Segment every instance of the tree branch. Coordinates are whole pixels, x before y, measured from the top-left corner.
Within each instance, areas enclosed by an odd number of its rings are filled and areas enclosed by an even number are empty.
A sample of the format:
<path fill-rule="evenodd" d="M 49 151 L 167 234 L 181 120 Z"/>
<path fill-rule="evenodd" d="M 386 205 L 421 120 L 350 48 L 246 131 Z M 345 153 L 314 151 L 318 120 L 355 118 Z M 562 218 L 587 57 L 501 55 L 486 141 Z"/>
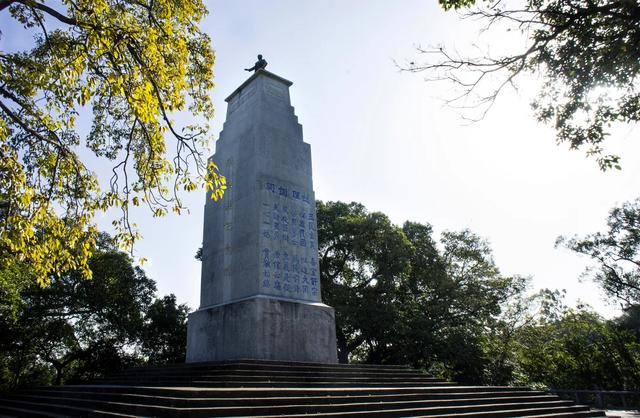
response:
<path fill-rule="evenodd" d="M 0 11 L 1 11 L 8 7 L 16 1 L 17 0 L 0 0 Z"/>
<path fill-rule="evenodd" d="M 0 100 L 0 109 L 6 113 L 11 120 L 12 120 L 17 124 L 25 131 L 36 138 L 57 148 L 63 155 L 68 156 L 71 154 L 62 144 L 53 141 L 47 138 L 30 127 L 18 116 L 14 113 Z M 0 94 L 4 90 L 0 88 Z"/>
<path fill-rule="evenodd" d="M 82 23 L 75 19 L 67 16 L 43 4 L 32 1 L 24 0 L 13 0 L 16 2 L 24 5 L 30 7 L 40 10 L 52 16 L 58 20 L 66 24 L 74 26 L 88 26 Z"/>

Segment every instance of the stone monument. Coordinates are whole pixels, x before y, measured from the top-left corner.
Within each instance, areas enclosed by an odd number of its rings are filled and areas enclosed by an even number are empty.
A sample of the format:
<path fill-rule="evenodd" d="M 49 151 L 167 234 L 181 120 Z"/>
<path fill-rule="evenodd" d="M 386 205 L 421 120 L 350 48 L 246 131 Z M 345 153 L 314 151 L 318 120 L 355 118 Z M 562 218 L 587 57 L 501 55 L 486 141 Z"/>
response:
<path fill-rule="evenodd" d="M 231 184 L 220 202 L 214 202 L 207 196 L 204 219 L 200 308 L 188 317 L 187 362 L 195 362 L 240 359 L 257 359 L 335 363 L 337 359 L 334 309 L 321 302 L 315 202 L 313 189 L 310 145 L 303 141 L 302 129 L 290 103 L 289 89 L 291 82 L 263 69 L 258 70 L 229 96 L 226 118 L 213 158 Z"/>

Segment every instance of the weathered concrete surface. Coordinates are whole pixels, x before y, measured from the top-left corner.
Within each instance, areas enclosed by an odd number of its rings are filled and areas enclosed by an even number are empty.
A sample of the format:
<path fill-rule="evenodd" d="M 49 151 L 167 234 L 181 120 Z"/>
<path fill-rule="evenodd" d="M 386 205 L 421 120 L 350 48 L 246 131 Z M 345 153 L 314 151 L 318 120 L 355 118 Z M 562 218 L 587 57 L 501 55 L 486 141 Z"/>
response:
<path fill-rule="evenodd" d="M 221 202 L 214 202 L 208 197 L 205 206 L 202 263 L 201 306 L 217 305 L 259 294 L 309 301 L 320 302 L 315 203 L 312 184 L 311 147 L 302 139 L 302 129 L 290 104 L 288 88 L 292 83 L 261 69 L 250 78 L 228 98 L 227 117 L 213 158 L 230 182 L 230 186 Z"/>
<path fill-rule="evenodd" d="M 246 358 L 287 360 L 336 361 L 335 326 L 331 309 L 321 303 L 315 203 L 312 181 L 311 151 L 309 145 L 303 141 L 302 130 L 290 102 L 289 89 L 292 83 L 265 70 L 259 70 L 229 96 L 226 120 L 212 158 L 228 179 L 230 186 L 221 202 L 214 202 L 207 196 L 204 219 L 200 310 L 190 315 L 187 361 L 198 361 Z M 252 305 L 240 301 L 264 296 L 284 300 L 282 307 L 301 302 L 301 307 L 263 311 L 270 316 L 259 318 L 245 311 Z M 321 354 L 308 349 L 307 344 L 330 344 L 316 349 L 326 351 Z M 267 330 L 282 327 L 282 331 L 261 333 L 247 330 Z M 246 341 L 249 334 L 265 341 Z M 309 322 L 315 309 L 319 319 Z M 263 305 L 256 301 L 253 309 Z M 314 338 L 315 333 L 323 338 Z"/>
<path fill-rule="evenodd" d="M 337 362 L 334 312 L 333 308 L 317 303 L 303 303 L 267 297 L 256 297 L 238 302 L 200 310 L 191 314 L 189 318 L 187 362 L 211 361 L 237 359 L 289 360 L 330 363 Z"/>

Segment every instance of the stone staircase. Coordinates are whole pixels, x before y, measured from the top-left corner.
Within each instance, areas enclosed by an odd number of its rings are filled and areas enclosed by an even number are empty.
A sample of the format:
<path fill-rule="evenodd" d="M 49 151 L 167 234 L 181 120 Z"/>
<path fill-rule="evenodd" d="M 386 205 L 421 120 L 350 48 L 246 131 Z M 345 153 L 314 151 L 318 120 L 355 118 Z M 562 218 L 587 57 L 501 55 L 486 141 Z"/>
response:
<path fill-rule="evenodd" d="M 513 417 L 605 417 L 604 413 L 563 400 L 556 396 L 522 387 L 484 386 L 464 386 L 434 378 L 404 366 L 347 365 L 244 360 L 229 362 L 199 363 L 152 368 L 133 368 L 91 385 L 72 385 L 29 389 L 0 396 L 0 417 L 134 417 L 288 417 Z"/>

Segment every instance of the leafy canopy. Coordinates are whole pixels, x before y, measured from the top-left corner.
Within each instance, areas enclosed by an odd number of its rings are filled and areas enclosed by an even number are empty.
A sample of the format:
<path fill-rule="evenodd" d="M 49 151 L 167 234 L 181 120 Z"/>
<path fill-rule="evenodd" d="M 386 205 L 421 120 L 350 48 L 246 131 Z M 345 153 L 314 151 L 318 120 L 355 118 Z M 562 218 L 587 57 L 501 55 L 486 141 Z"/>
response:
<path fill-rule="evenodd" d="M 141 343 L 142 352 L 147 358 L 147 363 L 160 365 L 174 363 L 184 363 L 186 356 L 187 326 L 187 319 L 190 310 L 186 304 L 177 304 L 175 295 L 171 294 L 160 299 L 156 299 L 147 309 L 145 325 L 142 332 Z"/>
<path fill-rule="evenodd" d="M 595 268 L 587 270 L 586 274 L 599 284 L 608 295 L 621 302 L 625 308 L 640 304 L 640 199 L 631 202 L 627 202 L 618 207 L 612 209 L 607 220 L 608 229 L 605 233 L 598 232 L 585 237 L 559 238 L 558 243 L 578 253 L 589 256 L 595 263 Z"/>
<path fill-rule="evenodd" d="M 155 299 L 156 284 L 127 254 L 118 250 L 109 236 L 102 232 L 98 237 L 97 247 L 89 261 L 93 276 L 93 280 L 85 280 L 79 272 L 71 271 L 52 278 L 49 286 L 42 288 L 29 276 L 29 266 L 24 266 L 20 273 L 26 277 L 27 287 L 20 292 L 14 304 L 12 295 L 0 294 L 0 334 L 4 336 L 0 344 L 0 389 L 21 386 L 89 381 L 135 365 L 176 363 L 185 361 L 186 341 L 186 321 L 189 310 L 186 305 L 178 304 L 174 294 Z"/>
<path fill-rule="evenodd" d="M 521 276 L 504 277 L 494 263 L 490 244 L 470 231 L 443 232 L 436 241 L 431 225 L 406 221 L 402 227 L 392 224 L 385 214 L 367 211 L 362 204 L 317 201 L 319 255 L 323 300 L 335 308 L 339 361 L 356 361 L 381 364 L 408 364 L 425 369 L 433 374 L 466 383 L 500 385 L 530 385 L 547 388 L 634 390 L 640 383 L 640 342 L 640 305 L 631 306 L 622 317 L 609 322 L 584 306 L 569 308 L 563 303 L 564 291 L 542 290 L 532 295 L 528 291 L 530 280 Z M 628 243 L 637 239 L 630 231 L 624 237 Z"/>
<path fill-rule="evenodd" d="M 50 285 L 43 289 L 32 281 L 27 289 L 23 290 L 14 316 L 0 315 L 0 329 L 5 337 L 0 345 L 0 357 L 6 360 L 9 366 L 5 374 L 14 385 L 24 382 L 23 377 L 41 369 L 55 370 L 55 383 L 59 384 L 73 376 L 90 378 L 124 366 L 128 361 L 126 352 L 138 342 L 145 326 L 145 312 L 149 309 L 156 290 L 155 282 L 146 276 L 142 269 L 133 265 L 132 260 L 127 254 L 116 250 L 115 246 L 104 233 L 98 237 L 98 245 L 89 261 L 89 266 L 93 272 L 93 280 L 85 280 L 79 272 L 71 271 L 52 278 Z M 0 377 L 0 387 L 4 383 Z M 112 360 L 110 366 L 105 365 Z"/>
<path fill-rule="evenodd" d="M 640 344 L 637 335 L 632 330 L 613 321 L 607 321 L 585 306 L 569 308 L 562 304 L 562 295 L 557 292 L 543 291 L 525 300 L 529 309 L 521 311 L 518 324 L 507 325 L 513 317 L 500 322 L 491 332 L 488 345 L 494 347 L 487 352 L 502 364 L 505 380 L 492 382 L 498 384 L 531 385 L 535 387 L 577 389 L 632 390 L 639 387 L 640 377 L 638 366 L 640 359 Z"/>
<path fill-rule="evenodd" d="M 213 162 L 204 162 L 201 150 L 208 142 L 206 122 L 178 127 L 171 114 L 185 110 L 198 120 L 213 117 L 211 96 L 214 56 L 208 36 L 199 30 L 198 25 L 207 12 L 202 0 L 64 0 L 54 3 L 32 0 L 0 0 L 0 13 L 7 13 L 23 27 L 27 38 L 34 32 L 32 46 L 21 51 L 0 51 L 0 263 L 5 266 L 21 262 L 29 262 L 40 285 L 48 283 L 50 275 L 77 269 L 89 277 L 88 260 L 95 244 L 96 231 L 92 219 L 96 211 L 117 208 L 122 214 L 113 222 L 117 230 L 116 240 L 122 245 L 129 247 L 138 236 L 135 226 L 128 220 L 131 206 L 147 205 L 156 217 L 173 210 L 179 214 L 184 209 L 180 196 L 181 190 L 192 191 L 200 184 L 210 190 L 212 199 L 219 199 L 225 191 L 225 180 Z M 113 176 L 102 179 L 87 165 L 85 157 L 91 154 L 110 162 Z M 87 135 L 81 135 L 76 124 L 78 116 L 90 111 L 94 119 Z"/>
<path fill-rule="evenodd" d="M 504 39 L 517 39 L 517 31 L 527 42 L 513 53 L 495 56 L 488 52 L 473 56 L 466 56 L 445 48 L 419 49 L 424 60 L 410 63 L 406 70 L 417 72 L 427 71 L 430 79 L 447 80 L 459 89 L 448 101 L 454 105 L 473 109 L 468 117 L 475 119 L 484 116 L 504 88 L 512 84 L 522 72 L 535 73 L 543 82 L 533 108 L 537 119 L 555 127 L 558 143 L 568 144 L 571 149 L 584 149 L 588 155 L 596 157 L 600 169 L 620 168 L 620 156 L 606 153 L 604 143 L 614 124 L 635 123 L 640 120 L 640 5 L 637 1 L 619 0 L 539 0 L 504 2 L 500 0 L 438 0 L 444 9 L 467 9 L 466 14 L 486 23 L 486 28 L 495 32 L 505 29 Z"/>
<path fill-rule="evenodd" d="M 501 306 L 512 292 L 514 279 L 502 276 L 494 264 L 488 243 L 468 230 L 442 233 L 439 247 L 430 225 L 408 222 L 401 227 L 392 224 L 387 216 L 378 212 L 370 213 L 359 203 L 317 202 L 319 255 L 323 300 L 335 308 L 338 355 L 341 362 L 352 360 L 374 363 L 411 364 L 464 382 L 479 382 L 484 362 L 481 341 L 486 328 L 501 311 Z"/>

